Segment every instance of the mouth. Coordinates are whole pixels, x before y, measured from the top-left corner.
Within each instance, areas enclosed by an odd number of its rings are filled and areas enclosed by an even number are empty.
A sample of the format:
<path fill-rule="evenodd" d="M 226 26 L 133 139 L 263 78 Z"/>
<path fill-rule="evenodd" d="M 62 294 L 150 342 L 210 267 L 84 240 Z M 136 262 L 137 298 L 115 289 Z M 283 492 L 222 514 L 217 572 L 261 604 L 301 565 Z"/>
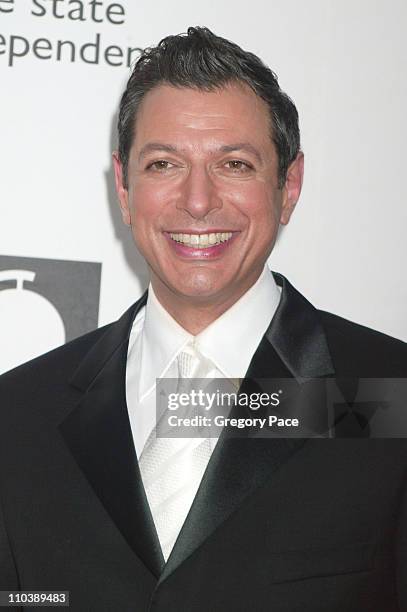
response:
<path fill-rule="evenodd" d="M 173 233 L 169 234 L 172 240 L 184 245 L 196 248 L 207 248 L 227 241 L 231 239 L 233 235 L 233 232 L 217 232 L 215 233 L 203 233 L 199 234 Z"/>
<path fill-rule="evenodd" d="M 230 247 L 231 244 L 240 232 L 227 230 L 217 231 L 197 233 L 177 232 L 164 232 L 174 252 L 182 257 L 193 258 L 210 258 L 217 257 Z"/>

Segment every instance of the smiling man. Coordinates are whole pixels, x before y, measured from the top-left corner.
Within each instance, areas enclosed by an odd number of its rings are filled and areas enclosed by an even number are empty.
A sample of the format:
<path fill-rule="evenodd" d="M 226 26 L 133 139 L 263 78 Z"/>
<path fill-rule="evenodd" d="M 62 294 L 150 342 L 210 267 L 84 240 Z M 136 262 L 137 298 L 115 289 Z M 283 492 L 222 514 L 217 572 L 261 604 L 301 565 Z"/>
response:
<path fill-rule="evenodd" d="M 356 402 L 362 379 L 406 378 L 407 351 L 405 343 L 314 308 L 281 274 L 271 272 L 267 265 L 280 226 L 288 223 L 301 192 L 303 165 L 296 107 L 279 86 L 276 75 L 255 56 L 204 28 L 190 28 L 186 35 L 168 36 L 156 47 L 145 50 L 135 66 L 120 103 L 118 148 L 113 157 L 121 213 L 148 265 L 151 279 L 148 290 L 119 320 L 1 376 L 0 483 L 0 590 L 70 591 L 70 609 L 80 612 L 244 612 L 248 610 L 282 612 L 401 612 L 407 610 L 407 446 L 404 439 L 371 439 Z M 220 422 L 255 424 L 236 435 L 224 428 L 213 438 L 205 427 L 196 436 L 161 437 L 156 417 L 160 379 L 176 379 L 175 404 L 183 393 L 195 398 L 192 381 L 229 381 L 238 396 L 228 418 L 217 417 Z M 320 384 L 334 377 L 341 392 L 333 418 L 321 426 L 328 408 Z M 244 396 L 257 399 L 256 413 L 241 406 Z M 282 390 L 269 384 L 275 378 L 292 394 L 282 401 Z M 267 421 L 281 432 L 260 435 Z M 269 390 L 270 404 L 261 403 Z M 302 425 L 299 435 L 288 431 Z"/>

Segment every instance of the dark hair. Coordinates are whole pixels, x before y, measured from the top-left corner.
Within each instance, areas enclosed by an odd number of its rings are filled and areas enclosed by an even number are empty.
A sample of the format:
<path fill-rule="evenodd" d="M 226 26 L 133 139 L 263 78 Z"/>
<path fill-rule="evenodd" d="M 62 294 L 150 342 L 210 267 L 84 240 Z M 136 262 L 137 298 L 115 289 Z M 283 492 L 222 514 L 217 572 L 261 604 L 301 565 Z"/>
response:
<path fill-rule="evenodd" d="M 121 98 L 118 123 L 119 155 L 123 168 L 123 181 L 126 188 L 129 155 L 133 140 L 137 110 L 145 94 L 158 85 L 163 83 L 178 87 L 194 88 L 205 91 L 212 91 L 233 82 L 243 82 L 268 104 L 271 118 L 271 138 L 275 145 L 279 162 L 278 176 L 280 189 L 284 184 L 288 167 L 298 154 L 300 147 L 300 138 L 297 109 L 292 101 L 279 87 L 277 76 L 254 54 L 243 50 L 236 44 L 218 36 L 205 27 L 190 27 L 186 34 L 167 36 L 155 47 L 145 49 L 137 61 Z"/>

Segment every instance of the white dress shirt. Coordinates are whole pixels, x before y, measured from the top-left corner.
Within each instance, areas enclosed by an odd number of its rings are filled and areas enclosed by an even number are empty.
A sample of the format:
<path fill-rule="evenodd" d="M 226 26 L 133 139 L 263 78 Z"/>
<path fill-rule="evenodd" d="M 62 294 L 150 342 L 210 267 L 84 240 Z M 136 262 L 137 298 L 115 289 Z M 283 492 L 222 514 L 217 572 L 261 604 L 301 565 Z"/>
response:
<path fill-rule="evenodd" d="M 129 340 L 126 374 L 126 395 L 129 417 L 137 456 L 140 460 L 144 446 L 156 425 L 156 378 L 179 378 L 180 360 L 176 359 L 183 350 L 196 349 L 209 361 L 204 370 L 207 378 L 244 378 L 251 360 L 277 308 L 280 298 L 280 290 L 266 264 L 255 284 L 233 305 L 199 334 L 194 337 L 177 323 L 159 302 L 150 283 L 146 306 L 139 311 L 134 321 Z M 196 437 L 184 446 L 191 453 L 198 452 L 199 466 L 193 467 L 198 462 L 189 455 L 188 464 L 175 465 L 176 475 L 170 470 L 168 474 L 168 483 L 183 481 L 182 473 L 187 472 L 188 482 L 181 487 L 182 495 L 170 495 L 167 507 L 162 507 L 161 492 L 166 490 L 166 481 L 149 481 L 150 458 L 144 454 L 140 463 L 142 478 L 146 478 L 146 491 L 165 561 L 170 554 L 191 506 L 218 438 L 210 437 L 203 441 Z M 151 448 L 153 464 L 156 468 L 156 458 Z M 201 443 L 205 453 L 196 450 Z M 158 485 L 160 494 L 157 499 L 156 490 Z M 169 456 L 168 465 L 173 465 Z M 159 445 L 156 452 L 163 448 Z"/>
<path fill-rule="evenodd" d="M 175 321 L 158 300 L 150 283 L 146 306 L 139 311 L 134 321 L 129 340 L 126 375 L 126 397 L 129 416 L 136 453 L 140 457 L 146 441 L 156 423 L 156 404 L 155 400 L 156 378 L 178 378 L 177 356 L 190 342 L 195 343 L 196 348 L 215 365 L 213 370 L 208 373 L 208 378 L 244 378 L 251 360 L 278 306 L 281 291 L 266 264 L 256 283 L 233 305 L 199 334 L 194 336 L 189 333 Z M 211 438 L 212 452 L 218 438 Z"/>

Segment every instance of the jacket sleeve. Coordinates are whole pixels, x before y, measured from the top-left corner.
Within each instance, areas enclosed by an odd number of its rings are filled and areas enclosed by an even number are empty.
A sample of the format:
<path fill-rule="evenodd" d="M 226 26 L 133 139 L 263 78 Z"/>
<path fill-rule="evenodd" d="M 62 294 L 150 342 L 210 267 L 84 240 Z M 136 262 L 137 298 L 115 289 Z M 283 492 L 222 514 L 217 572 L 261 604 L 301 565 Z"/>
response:
<path fill-rule="evenodd" d="M 2 507 L 1 498 L 0 499 L 0 590 L 19 590 L 20 587 L 16 569 L 6 529 Z"/>
<path fill-rule="evenodd" d="M 399 608 L 401 612 L 407 612 L 407 474 L 404 483 L 404 490 L 402 496 L 401 511 L 399 516 L 398 529 L 396 535 L 396 543 L 397 549 L 396 553 L 397 567 L 397 588 Z"/>

